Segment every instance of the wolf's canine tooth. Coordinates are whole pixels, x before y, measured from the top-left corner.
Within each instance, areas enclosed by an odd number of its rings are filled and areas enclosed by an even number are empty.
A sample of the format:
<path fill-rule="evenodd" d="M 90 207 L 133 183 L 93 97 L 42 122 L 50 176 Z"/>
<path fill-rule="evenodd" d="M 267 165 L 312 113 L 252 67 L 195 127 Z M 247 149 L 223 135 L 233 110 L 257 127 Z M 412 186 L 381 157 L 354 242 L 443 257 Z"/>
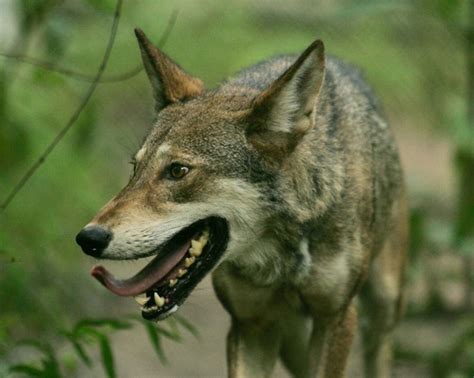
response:
<path fill-rule="evenodd" d="M 142 295 L 135 296 L 134 299 L 139 305 L 143 306 L 148 302 L 149 298 L 146 294 L 140 294 Z"/>
<path fill-rule="evenodd" d="M 195 256 L 190 256 L 192 257 L 185 258 L 185 265 L 186 267 L 190 267 L 195 261 Z"/>
<path fill-rule="evenodd" d="M 162 307 L 164 305 L 165 301 L 165 299 L 160 296 L 159 295 L 159 294 L 155 292 L 154 294 L 154 298 L 155 302 L 158 307 Z"/>

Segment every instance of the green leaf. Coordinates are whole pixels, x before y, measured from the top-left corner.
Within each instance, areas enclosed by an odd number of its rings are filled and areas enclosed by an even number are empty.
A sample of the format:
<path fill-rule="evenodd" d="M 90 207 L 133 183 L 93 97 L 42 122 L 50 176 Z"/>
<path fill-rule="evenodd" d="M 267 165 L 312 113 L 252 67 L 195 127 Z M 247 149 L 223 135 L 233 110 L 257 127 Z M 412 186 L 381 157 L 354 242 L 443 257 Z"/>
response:
<path fill-rule="evenodd" d="M 102 359 L 102 363 L 107 376 L 110 378 L 115 378 L 116 376 L 113 354 L 108 337 L 103 333 L 92 327 L 103 326 L 112 326 L 121 329 L 131 328 L 130 322 L 116 321 L 112 319 L 101 319 L 95 320 L 91 319 L 87 319 L 80 322 L 76 325 L 70 338 L 78 343 L 78 339 L 88 336 L 92 336 L 98 341 Z M 86 360 L 90 360 L 85 351 L 81 348 L 80 344 L 77 344 L 80 348 L 75 350 L 80 354 L 79 349 L 84 352 L 83 356 Z"/>
<path fill-rule="evenodd" d="M 161 340 L 159 335 L 155 326 L 152 322 L 146 321 L 145 322 L 141 322 L 144 326 L 147 332 L 150 341 L 155 351 L 159 358 L 161 363 L 166 364 L 168 363 L 166 356 L 161 344 Z"/>
<path fill-rule="evenodd" d="M 182 338 L 176 325 L 172 326 L 172 323 L 168 322 L 170 326 L 171 330 L 169 330 L 165 328 L 160 324 L 156 324 L 156 332 L 176 342 L 181 342 Z"/>
<path fill-rule="evenodd" d="M 107 326 L 115 330 L 119 330 L 128 329 L 132 327 L 131 323 L 127 321 L 114 319 L 85 319 L 79 322 L 78 322 L 75 328 L 76 332 L 82 328 L 86 327 L 98 327 Z"/>
<path fill-rule="evenodd" d="M 85 365 L 90 366 L 88 367 L 92 366 L 92 363 L 90 358 L 81 344 L 75 337 L 75 335 L 70 333 L 63 333 L 66 338 L 70 341 L 76 353 Z"/>
<path fill-rule="evenodd" d="M 97 330 L 91 327 L 82 324 L 80 325 L 76 325 L 76 326 L 73 330 L 72 334 L 74 339 L 77 340 L 85 340 L 90 342 L 91 341 L 96 339 L 98 334 Z"/>
<path fill-rule="evenodd" d="M 39 368 L 32 364 L 17 364 L 10 367 L 8 371 L 12 372 L 25 374 L 31 377 L 56 378 L 61 378 L 60 368 L 57 360 L 52 350 L 49 350 L 48 346 L 45 347 L 39 343 L 31 342 L 25 342 L 22 344 L 28 344 L 35 347 L 41 351 L 41 352 L 45 353 L 46 357 L 41 359 L 42 368 Z"/>
<path fill-rule="evenodd" d="M 43 370 L 29 364 L 17 364 L 10 367 L 9 370 L 12 373 L 21 373 L 25 374 L 30 377 L 44 377 L 44 373 Z"/>
<path fill-rule="evenodd" d="M 43 370 L 47 377 L 60 377 L 60 372 L 59 363 L 57 359 L 53 349 L 51 345 L 47 343 L 42 343 L 38 341 L 34 340 L 24 340 L 19 343 L 19 345 L 24 345 L 32 347 L 40 351 L 44 356 L 44 357 L 41 361 L 44 368 Z"/>
<path fill-rule="evenodd" d="M 108 339 L 105 335 L 101 334 L 99 337 L 99 343 L 103 365 L 108 377 L 110 378 L 114 378 L 116 377 L 114 361 L 112 350 Z"/>
<path fill-rule="evenodd" d="M 58 362 L 55 358 L 46 358 L 41 361 L 43 366 L 44 376 L 44 377 L 49 378 L 61 378 L 60 368 Z"/>
<path fill-rule="evenodd" d="M 91 361 L 89 357 L 80 343 L 76 341 L 72 341 L 72 344 L 76 352 L 80 358 L 86 365 L 90 367 L 92 365 Z"/>
<path fill-rule="evenodd" d="M 185 318 L 178 315 L 175 315 L 172 319 L 176 321 L 178 323 L 194 336 L 197 339 L 201 338 L 200 337 L 199 333 L 195 327 L 188 321 Z"/>

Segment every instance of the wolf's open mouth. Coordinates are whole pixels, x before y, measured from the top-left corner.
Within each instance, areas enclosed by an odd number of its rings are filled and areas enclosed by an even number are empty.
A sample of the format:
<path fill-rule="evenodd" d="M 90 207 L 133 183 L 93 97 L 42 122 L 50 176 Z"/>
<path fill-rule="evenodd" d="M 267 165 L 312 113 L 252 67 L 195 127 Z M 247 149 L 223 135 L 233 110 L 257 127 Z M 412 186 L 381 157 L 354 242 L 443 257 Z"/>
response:
<path fill-rule="evenodd" d="M 134 296 L 136 300 L 142 307 L 142 316 L 147 319 L 162 319 L 176 311 L 195 287 L 216 264 L 226 249 L 229 236 L 228 224 L 223 218 L 211 217 L 196 222 L 177 233 L 169 240 L 156 249 L 157 256 L 137 274 L 130 278 L 122 280 L 117 279 L 102 266 L 93 267 L 91 274 L 107 288 L 117 295 L 124 296 Z"/>

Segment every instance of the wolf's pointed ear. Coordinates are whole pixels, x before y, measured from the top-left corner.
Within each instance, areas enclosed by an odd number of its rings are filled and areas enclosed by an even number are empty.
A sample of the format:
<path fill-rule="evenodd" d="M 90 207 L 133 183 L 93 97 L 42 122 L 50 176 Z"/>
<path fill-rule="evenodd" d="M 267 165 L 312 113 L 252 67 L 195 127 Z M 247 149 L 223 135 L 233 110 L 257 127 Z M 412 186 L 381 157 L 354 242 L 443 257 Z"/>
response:
<path fill-rule="evenodd" d="M 250 125 L 247 131 L 248 137 L 252 143 L 266 149 L 275 150 L 291 151 L 304 134 L 314 125 L 316 102 L 323 83 L 325 68 L 324 45 L 322 41 L 317 40 L 312 43 L 286 71 L 266 89 L 255 98 L 252 104 L 250 119 Z"/>
<path fill-rule="evenodd" d="M 135 32 L 139 45 L 144 66 L 152 86 L 156 103 L 155 108 L 157 112 L 169 104 L 194 97 L 202 93 L 204 89 L 202 81 L 189 75 L 166 55 L 152 44 L 141 29 L 136 28 Z"/>

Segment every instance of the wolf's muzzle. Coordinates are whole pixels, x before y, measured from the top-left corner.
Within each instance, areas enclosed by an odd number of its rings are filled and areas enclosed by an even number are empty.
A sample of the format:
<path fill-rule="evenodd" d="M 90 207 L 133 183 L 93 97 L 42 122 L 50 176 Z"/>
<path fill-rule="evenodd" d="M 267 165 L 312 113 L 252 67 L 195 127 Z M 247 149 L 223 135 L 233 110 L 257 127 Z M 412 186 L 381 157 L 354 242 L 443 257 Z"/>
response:
<path fill-rule="evenodd" d="M 87 226 L 78 233 L 76 237 L 76 242 L 82 249 L 85 253 L 94 257 L 99 257 L 108 245 L 112 239 L 113 233 L 99 226 Z"/>

